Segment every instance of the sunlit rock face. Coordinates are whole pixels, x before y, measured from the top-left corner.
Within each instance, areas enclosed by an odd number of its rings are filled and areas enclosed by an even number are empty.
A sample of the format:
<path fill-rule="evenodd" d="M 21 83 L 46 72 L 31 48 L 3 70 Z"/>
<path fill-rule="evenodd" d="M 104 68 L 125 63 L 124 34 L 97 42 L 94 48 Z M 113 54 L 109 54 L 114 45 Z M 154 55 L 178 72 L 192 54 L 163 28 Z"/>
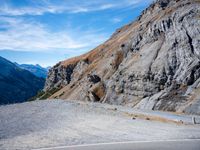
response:
<path fill-rule="evenodd" d="M 60 89 L 49 97 L 54 98 L 60 98 L 73 100 L 92 101 L 106 102 L 112 104 L 126 105 L 141 109 L 163 110 L 189 113 L 200 114 L 200 0 L 158 0 L 143 11 L 136 21 L 121 28 L 116 31 L 109 40 L 104 43 L 93 50 L 83 55 L 59 63 L 52 68 L 49 73 L 44 90 L 47 92 L 53 88 L 58 88 Z"/>

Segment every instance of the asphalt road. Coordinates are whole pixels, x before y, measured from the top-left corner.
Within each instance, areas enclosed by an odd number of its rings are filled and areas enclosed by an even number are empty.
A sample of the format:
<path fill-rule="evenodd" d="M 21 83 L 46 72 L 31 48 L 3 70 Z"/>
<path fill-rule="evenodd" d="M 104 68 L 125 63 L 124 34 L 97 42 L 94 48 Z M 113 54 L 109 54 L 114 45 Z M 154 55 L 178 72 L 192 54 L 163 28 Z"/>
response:
<path fill-rule="evenodd" d="M 72 146 L 68 146 L 48 148 L 36 149 L 39 150 L 200 150 L 200 139 L 196 139 L 192 140 L 182 140 L 164 141 L 156 141 L 138 142 L 126 142 L 110 143 L 98 144 L 84 145 Z"/>

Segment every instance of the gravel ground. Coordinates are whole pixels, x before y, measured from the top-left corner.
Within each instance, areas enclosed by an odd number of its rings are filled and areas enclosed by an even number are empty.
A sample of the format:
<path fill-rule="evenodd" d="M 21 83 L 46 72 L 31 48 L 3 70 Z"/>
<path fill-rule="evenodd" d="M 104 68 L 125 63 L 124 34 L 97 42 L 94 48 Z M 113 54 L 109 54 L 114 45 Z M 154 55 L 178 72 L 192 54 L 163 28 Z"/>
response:
<path fill-rule="evenodd" d="M 161 140 L 180 139 L 200 139 L 200 125 L 183 125 L 172 123 L 165 123 L 153 121 L 137 119 L 133 120 L 119 111 L 113 110 L 103 106 L 99 107 L 98 104 L 87 104 L 76 102 L 71 102 L 59 100 L 53 101 L 47 100 L 49 101 L 37 101 L 4 106 L 0 106 L 0 150 L 9 149 L 30 149 L 47 147 L 60 146 L 85 144 L 110 142 L 133 141 Z"/>

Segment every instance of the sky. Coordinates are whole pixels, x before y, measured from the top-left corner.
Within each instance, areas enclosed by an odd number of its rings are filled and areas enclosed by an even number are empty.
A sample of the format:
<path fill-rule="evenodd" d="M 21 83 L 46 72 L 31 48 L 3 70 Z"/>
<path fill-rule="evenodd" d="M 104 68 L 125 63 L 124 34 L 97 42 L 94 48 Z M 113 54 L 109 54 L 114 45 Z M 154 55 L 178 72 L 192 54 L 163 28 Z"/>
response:
<path fill-rule="evenodd" d="M 39 64 L 44 67 L 52 66 L 59 62 L 68 58 L 83 54 L 84 53 L 91 50 L 108 39 L 114 33 L 116 29 L 135 20 L 140 14 L 153 0 L 0 0 L 0 56 L 4 57 L 13 62 L 16 62 L 20 64 Z"/>

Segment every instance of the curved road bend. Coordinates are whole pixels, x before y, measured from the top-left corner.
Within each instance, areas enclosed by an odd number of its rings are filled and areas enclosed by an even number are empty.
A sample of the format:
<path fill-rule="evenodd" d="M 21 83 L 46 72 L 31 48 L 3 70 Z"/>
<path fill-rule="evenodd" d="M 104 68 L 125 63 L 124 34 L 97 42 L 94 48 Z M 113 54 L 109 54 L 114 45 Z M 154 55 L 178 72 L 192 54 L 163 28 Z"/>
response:
<path fill-rule="evenodd" d="M 93 144 L 86 145 L 68 146 L 54 147 L 50 148 L 46 148 L 36 149 L 39 150 L 200 150 L 200 139 L 189 139 L 187 140 L 178 140 L 160 141 L 154 141 L 136 142 L 137 141 L 129 142 L 123 142 L 111 143 Z"/>

